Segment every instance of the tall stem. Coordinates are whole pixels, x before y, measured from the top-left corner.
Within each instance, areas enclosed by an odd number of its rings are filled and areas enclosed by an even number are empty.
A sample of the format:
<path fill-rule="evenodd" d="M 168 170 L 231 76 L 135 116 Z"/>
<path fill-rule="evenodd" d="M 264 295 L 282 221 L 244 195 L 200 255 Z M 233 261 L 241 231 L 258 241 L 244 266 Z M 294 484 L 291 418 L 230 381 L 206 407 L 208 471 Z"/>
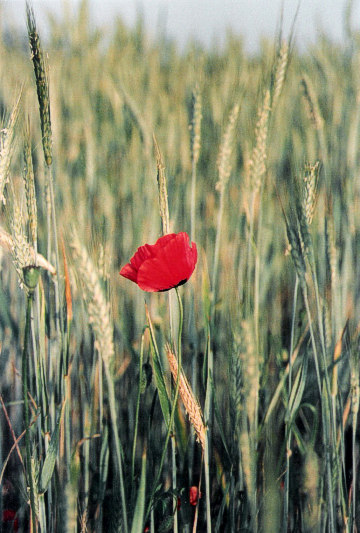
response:
<path fill-rule="evenodd" d="M 154 481 L 149 504 L 145 518 L 145 522 L 150 513 L 152 504 L 152 500 L 158 484 L 162 470 L 167 450 L 168 443 L 173 429 L 174 420 L 179 392 L 180 381 L 180 377 L 182 369 L 182 354 L 181 341 L 183 325 L 183 307 L 181 299 L 177 287 L 175 288 L 178 301 L 179 309 L 179 318 L 178 341 L 177 350 L 178 348 L 178 372 L 170 417 L 166 436 L 161 457 L 160 464 L 159 468 Z"/>
<path fill-rule="evenodd" d="M 29 293 L 27 297 L 26 320 L 25 330 L 24 347 L 22 357 L 22 371 L 23 387 L 24 409 L 25 440 L 26 452 L 26 458 L 28 477 L 28 481 L 30 488 L 30 500 L 31 512 L 32 532 L 34 533 L 37 531 L 34 486 L 34 481 L 32 475 L 31 454 L 29 428 L 29 415 L 28 392 L 28 344 L 31 328 L 32 295 Z"/>
<path fill-rule="evenodd" d="M 131 482 L 133 485 L 135 474 L 135 458 L 137 438 L 138 427 L 139 415 L 140 402 L 142 386 L 143 359 L 144 345 L 144 336 L 143 334 L 141 341 L 140 355 L 139 368 L 139 387 L 137 399 L 136 409 L 135 422 L 134 435 L 132 455 L 131 472 Z"/>
<path fill-rule="evenodd" d="M 287 529 L 288 516 L 289 494 L 290 467 L 291 445 L 291 435 L 292 437 L 291 425 L 289 424 L 287 428 L 286 458 L 285 480 L 284 487 L 284 496 L 283 519 L 283 532 L 286 533 Z M 298 275 L 296 278 L 294 292 L 293 311 L 292 315 L 291 334 L 289 358 L 288 392 L 288 402 L 290 398 L 292 387 L 292 356 L 294 349 L 294 342 L 295 324 L 297 300 L 299 284 Z M 290 413 L 288 413 L 288 422 L 290 419 Z"/>
<path fill-rule="evenodd" d="M 127 510 L 126 500 L 125 495 L 125 489 L 123 469 L 122 462 L 122 448 L 118 431 L 117 426 L 117 422 L 116 403 L 114 385 L 113 379 L 108 365 L 104 365 L 105 372 L 108 388 L 109 400 L 110 414 L 114 440 L 116 454 L 120 485 L 120 492 L 124 529 L 124 533 L 128 533 Z"/>
<path fill-rule="evenodd" d="M 208 335 L 207 358 L 207 368 L 206 391 L 204 415 L 205 420 L 205 424 L 207 428 L 205 440 L 204 466 L 206 497 L 206 528 L 207 533 L 211 533 L 211 515 L 210 492 L 210 451 L 209 451 L 211 439 L 211 428 L 209 424 L 212 412 L 212 393 L 213 381 L 212 383 L 213 375 L 213 354 L 211 349 L 210 334 L 210 326 L 209 328 Z"/>
<path fill-rule="evenodd" d="M 174 399 L 174 413 L 175 413 L 179 388 L 181 372 L 181 351 L 182 353 L 181 341 L 183 325 L 183 308 L 181 299 L 179 293 L 177 286 L 175 289 L 177 297 L 179 308 L 179 319 L 178 338 L 177 343 L 178 365 L 178 371 L 175 394 Z M 176 472 L 176 440 L 175 425 L 173 420 L 172 425 L 173 425 L 171 438 L 172 440 L 172 466 L 173 470 L 172 474 L 173 487 L 174 493 L 176 493 L 177 483 Z M 173 526 L 174 533 L 178 533 L 178 522 L 177 503 L 177 499 L 175 498 L 173 503 L 174 521 L 174 528 Z"/>

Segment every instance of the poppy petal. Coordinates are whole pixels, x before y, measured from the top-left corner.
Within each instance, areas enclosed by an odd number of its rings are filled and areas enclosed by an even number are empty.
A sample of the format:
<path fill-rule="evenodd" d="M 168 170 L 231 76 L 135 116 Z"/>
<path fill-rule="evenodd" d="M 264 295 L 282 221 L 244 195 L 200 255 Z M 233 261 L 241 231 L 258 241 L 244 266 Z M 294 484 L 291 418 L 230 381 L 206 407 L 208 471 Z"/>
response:
<path fill-rule="evenodd" d="M 197 256 L 197 250 L 194 242 L 190 248 L 189 241 L 189 236 L 185 233 L 180 233 L 167 240 L 166 244 L 157 250 L 156 257 L 153 257 L 146 261 L 140 266 L 137 279 L 137 283 L 141 289 L 151 292 L 168 290 L 179 285 L 179 284 L 188 280 L 193 272 L 196 264 Z"/>
<path fill-rule="evenodd" d="M 137 270 L 135 270 L 133 266 L 129 263 L 122 267 L 120 271 L 120 275 L 136 283 L 137 281 Z"/>
<path fill-rule="evenodd" d="M 150 292 L 155 292 L 167 290 L 186 282 L 193 273 L 197 259 L 197 251 L 195 243 L 189 243 L 189 237 L 184 231 L 177 234 L 168 234 L 158 239 L 154 245 L 145 244 L 138 249 L 128 264 L 121 269 L 120 274 L 125 277 L 138 284 L 141 289 Z"/>

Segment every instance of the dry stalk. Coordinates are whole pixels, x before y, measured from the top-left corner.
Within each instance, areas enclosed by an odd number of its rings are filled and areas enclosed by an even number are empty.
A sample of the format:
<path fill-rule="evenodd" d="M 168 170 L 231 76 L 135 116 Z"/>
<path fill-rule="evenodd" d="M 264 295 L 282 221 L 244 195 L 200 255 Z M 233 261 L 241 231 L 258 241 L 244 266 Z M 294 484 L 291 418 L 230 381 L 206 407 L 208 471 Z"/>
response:
<path fill-rule="evenodd" d="M 288 64 L 289 52 L 289 48 L 288 44 L 285 40 L 282 44 L 278 54 L 278 58 L 276 63 L 274 79 L 274 85 L 272 103 L 272 107 L 275 108 L 277 104 L 281 94 L 283 88 L 285 77 L 286 69 Z"/>
<path fill-rule="evenodd" d="M 167 187 L 165 171 L 165 167 L 163 161 L 161 152 L 158 144 L 154 134 L 153 138 L 156 156 L 157 168 L 157 178 L 159 197 L 159 202 L 160 214 L 162 222 L 162 229 L 164 235 L 169 233 L 170 229 L 169 217 L 168 200 Z"/>
<path fill-rule="evenodd" d="M 305 74 L 301 81 L 301 86 L 303 91 L 303 95 L 310 121 L 313 126 L 315 130 L 321 130 L 323 127 L 323 119 L 321 115 L 317 99 L 310 80 Z"/>
<path fill-rule="evenodd" d="M 19 106 L 22 92 L 21 91 L 14 106 L 5 128 L 0 131 L 0 200 L 4 205 L 6 202 L 4 195 L 4 190 L 5 186 L 8 181 L 9 168 L 14 144 L 14 131 L 19 111 Z"/>
<path fill-rule="evenodd" d="M 191 151 L 193 164 L 197 165 L 199 159 L 201 142 L 201 131 L 202 109 L 202 104 L 201 93 L 197 84 L 192 95 L 192 117 L 190 127 L 189 125 L 191 136 Z"/>
<path fill-rule="evenodd" d="M 35 183 L 31 150 L 30 141 L 30 132 L 27 128 L 25 140 L 24 155 L 24 182 L 26 199 L 30 233 L 32 245 L 36 251 L 37 249 L 37 207 L 36 200 Z"/>
<path fill-rule="evenodd" d="M 34 250 L 30 245 L 30 252 L 32 264 L 37 264 L 37 266 L 41 267 L 49 272 L 53 275 L 57 274 L 54 266 L 48 261 L 39 253 L 35 254 Z M 5 231 L 1 226 L 0 229 L 0 247 L 6 251 L 11 252 L 14 246 L 13 239 L 10 234 Z"/>
<path fill-rule="evenodd" d="M 181 369 L 179 392 L 186 411 L 197 436 L 197 440 L 201 444 L 203 452 L 205 449 L 205 435 L 206 431 L 200 406 L 194 395 L 190 385 L 183 371 Z M 166 351 L 168 360 L 174 383 L 177 383 L 178 369 L 178 363 L 174 354 L 169 345 L 166 345 Z"/>
<path fill-rule="evenodd" d="M 219 152 L 217 163 L 219 176 L 219 180 L 216 185 L 217 190 L 221 191 L 225 188 L 230 176 L 232 165 L 231 156 L 232 156 L 234 140 L 235 127 L 240 108 L 238 104 L 235 104 L 230 114 L 228 124 L 222 140 L 221 146 Z"/>
<path fill-rule="evenodd" d="M 267 90 L 264 97 L 263 103 L 258 112 L 258 119 L 255 130 L 255 144 L 249 164 L 250 182 L 250 186 L 252 187 L 255 194 L 260 190 L 261 184 L 261 180 L 266 171 L 267 145 L 268 127 L 270 111 L 271 110 L 270 103 L 270 91 Z"/>
<path fill-rule="evenodd" d="M 87 311 L 95 336 L 95 346 L 101 355 L 103 361 L 108 370 L 110 369 L 114 359 L 113 329 L 110 318 L 110 304 L 106 300 L 100 281 L 98 273 L 84 246 L 80 242 L 79 238 L 73 233 L 71 245 L 79 274 L 84 291 L 83 297 L 87 304 Z"/>

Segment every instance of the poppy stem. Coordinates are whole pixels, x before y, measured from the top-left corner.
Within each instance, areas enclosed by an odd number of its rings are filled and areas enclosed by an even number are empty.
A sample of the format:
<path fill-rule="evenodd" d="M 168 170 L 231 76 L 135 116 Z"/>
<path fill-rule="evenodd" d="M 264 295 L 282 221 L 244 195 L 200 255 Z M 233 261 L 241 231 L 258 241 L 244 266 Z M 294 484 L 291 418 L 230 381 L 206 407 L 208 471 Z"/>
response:
<path fill-rule="evenodd" d="M 174 399 L 174 404 L 173 409 L 175 414 L 177 402 L 178 395 L 179 391 L 181 371 L 181 346 L 183 323 L 183 307 L 181 298 L 179 293 L 178 286 L 175 289 L 179 307 L 179 320 L 178 335 L 177 346 L 178 368 L 178 373 L 176 383 Z M 171 439 L 172 445 L 172 461 L 173 477 L 172 475 L 173 489 L 174 493 L 176 493 L 177 484 L 177 480 L 176 476 L 177 472 L 176 467 L 176 439 L 175 422 L 173 418 L 172 427 L 172 435 Z M 173 512 L 174 510 L 174 522 L 173 529 L 174 533 L 178 533 L 178 523 L 177 502 L 177 498 L 175 498 Z"/>
<path fill-rule="evenodd" d="M 150 513 L 152 507 L 154 495 L 157 489 L 163 466 L 170 437 L 173 432 L 173 429 L 175 416 L 177 401 L 179 393 L 181 370 L 181 344 L 183 321 L 183 305 L 177 287 L 175 287 L 179 306 L 179 320 L 178 343 L 177 348 L 178 366 L 178 370 L 173 401 L 168 426 L 167 432 L 160 462 L 160 465 L 153 484 L 149 503 L 145 517 L 145 521 L 146 521 Z"/>
<path fill-rule="evenodd" d="M 181 344 L 182 340 L 183 318 L 183 306 L 178 287 L 175 287 L 179 308 L 179 319 L 178 338 L 177 349 L 178 353 L 179 365 L 179 374 L 181 369 L 180 368 L 181 352 L 182 348 Z"/>

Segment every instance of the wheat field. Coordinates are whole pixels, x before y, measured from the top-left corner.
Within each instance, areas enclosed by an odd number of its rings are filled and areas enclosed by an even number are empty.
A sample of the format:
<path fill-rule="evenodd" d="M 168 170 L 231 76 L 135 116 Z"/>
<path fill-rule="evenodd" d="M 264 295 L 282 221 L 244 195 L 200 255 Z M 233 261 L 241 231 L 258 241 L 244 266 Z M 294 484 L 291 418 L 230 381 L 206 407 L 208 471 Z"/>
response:
<path fill-rule="evenodd" d="M 262 41 L 259 53 L 247 54 L 240 38 L 229 32 L 223 49 L 205 48 L 191 42 L 181 51 L 163 34 L 150 39 L 141 16 L 133 29 L 114 19 L 110 38 L 90 24 L 88 3 L 83 0 L 75 18 L 47 16 L 47 37 L 38 33 L 36 5 L 26 5 L 27 34 L 4 27 L 0 40 L 0 269 L 0 427 L 1 503 L 2 531 L 161 533 L 168 532 L 357 532 L 360 527 L 359 439 L 360 245 L 360 34 L 351 29 L 351 4 L 345 16 L 346 37 L 341 45 L 320 33 L 312 46 L 300 53 L 293 34 Z M 118 273 L 142 244 L 153 244 L 162 234 L 186 232 L 197 247 L 197 267 L 188 282 L 167 292 L 145 292 Z"/>

